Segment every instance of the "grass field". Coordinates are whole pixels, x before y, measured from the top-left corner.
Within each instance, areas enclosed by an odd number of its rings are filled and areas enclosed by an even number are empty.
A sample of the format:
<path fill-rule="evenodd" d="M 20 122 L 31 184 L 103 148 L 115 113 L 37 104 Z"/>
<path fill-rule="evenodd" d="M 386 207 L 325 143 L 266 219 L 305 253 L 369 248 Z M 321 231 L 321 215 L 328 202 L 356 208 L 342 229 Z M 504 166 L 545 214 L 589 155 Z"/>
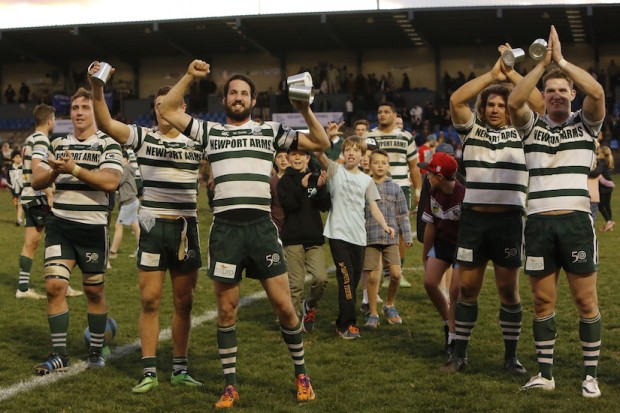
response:
<path fill-rule="evenodd" d="M 480 299 L 479 319 L 470 343 L 468 371 L 457 375 L 441 375 L 436 369 L 447 360 L 442 348 L 443 333 L 441 322 L 424 291 L 420 266 L 420 244 L 416 244 L 408 251 L 405 274 L 414 287 L 400 290 L 397 305 L 405 324 L 391 327 L 383 320 L 377 331 L 362 332 L 362 339 L 352 342 L 338 339 L 333 324 L 337 312 L 336 283 L 332 275 L 318 314 L 316 331 L 305 335 L 307 363 L 317 396 L 314 402 L 299 405 L 295 400 L 292 363 L 280 336 L 272 308 L 260 294 L 260 283 L 244 279 L 241 295 L 249 297 L 239 311 L 238 330 L 239 345 L 238 373 L 241 402 L 238 409 L 249 412 L 565 412 L 620 412 L 620 313 L 617 299 L 620 288 L 620 269 L 618 265 L 619 231 L 599 233 L 600 255 L 599 294 L 604 326 L 602 354 L 599 365 L 599 380 L 603 397 L 592 400 L 581 397 L 581 351 L 578 335 L 578 320 L 564 277 L 560 278 L 560 299 L 557 310 L 559 335 L 555 352 L 556 391 L 521 393 L 518 388 L 537 372 L 531 328 L 532 304 L 527 278 L 522 276 L 521 292 L 524 309 L 524 324 L 519 349 L 520 359 L 529 371 L 527 377 L 513 377 L 502 371 L 503 347 L 498 321 L 499 306 L 493 280 L 488 272 Z M 209 280 L 202 269 L 195 296 L 194 318 L 197 323 L 192 332 L 190 348 L 190 369 L 195 377 L 206 384 L 202 389 L 173 388 L 168 381 L 171 371 L 171 344 L 169 338 L 160 340 L 158 369 L 161 387 L 152 392 L 140 395 L 131 394 L 131 388 L 141 375 L 138 335 L 139 295 L 134 260 L 127 257 L 131 250 L 131 237 L 127 230 L 122 250 L 107 275 L 106 292 L 111 316 L 117 320 L 119 329 L 112 347 L 112 357 L 102 371 L 83 371 L 86 350 L 82 337 L 86 322 L 84 297 L 70 298 L 71 320 L 69 332 L 69 351 L 75 368 L 69 373 L 39 378 L 34 376 L 32 366 L 40 362 L 51 351 L 45 300 L 15 300 L 19 253 L 23 239 L 23 229 L 14 226 L 14 212 L 8 192 L 2 191 L 0 197 L 0 258 L 3 264 L 0 276 L 0 412 L 210 412 L 224 385 L 216 347 L 214 312 L 215 304 Z M 42 293 L 42 248 L 38 250 L 30 285 Z M 170 325 L 171 295 L 168 280 L 161 311 L 162 330 Z M 205 207 L 200 213 L 202 246 L 206 252 L 210 216 Z M 78 271 L 71 285 L 80 288 Z M 616 217 L 620 214 L 617 195 L 614 200 Z M 201 193 L 201 205 L 207 204 Z"/>

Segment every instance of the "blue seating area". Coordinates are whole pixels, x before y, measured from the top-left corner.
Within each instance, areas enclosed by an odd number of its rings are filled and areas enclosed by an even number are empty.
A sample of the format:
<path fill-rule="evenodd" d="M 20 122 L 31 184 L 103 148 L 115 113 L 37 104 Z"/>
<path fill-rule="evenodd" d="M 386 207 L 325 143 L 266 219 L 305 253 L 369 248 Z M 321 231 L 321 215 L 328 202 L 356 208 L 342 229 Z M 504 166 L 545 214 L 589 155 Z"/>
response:
<path fill-rule="evenodd" d="M 215 113 L 199 112 L 191 115 L 204 121 L 210 121 L 222 123 L 225 123 L 226 119 L 226 114 L 222 112 L 223 113 Z M 137 125 L 145 127 L 149 127 L 153 125 L 153 122 L 148 114 L 141 114 L 132 121 Z"/>
<path fill-rule="evenodd" d="M 0 117 L 0 130 L 20 130 L 32 128 L 34 127 L 34 120 L 31 118 L 15 118 L 1 119 Z"/>

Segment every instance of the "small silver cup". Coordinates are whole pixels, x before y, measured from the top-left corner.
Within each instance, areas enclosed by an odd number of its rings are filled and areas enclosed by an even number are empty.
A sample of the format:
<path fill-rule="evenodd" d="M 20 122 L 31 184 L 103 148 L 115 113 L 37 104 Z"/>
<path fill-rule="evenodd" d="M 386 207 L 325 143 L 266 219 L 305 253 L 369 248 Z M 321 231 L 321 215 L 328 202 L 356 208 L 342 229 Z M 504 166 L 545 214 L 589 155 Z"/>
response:
<path fill-rule="evenodd" d="M 543 38 L 539 38 L 532 43 L 529 48 L 529 56 L 533 59 L 537 61 L 542 60 L 545 56 L 547 52 L 547 43 Z"/>
<path fill-rule="evenodd" d="M 107 82 L 111 76 L 112 67 L 109 63 L 101 61 L 99 63 L 99 67 L 98 71 L 91 75 L 90 76 L 92 82 L 99 86 L 105 86 Z M 87 69 L 89 73 L 95 62 L 92 62 Z"/>
<path fill-rule="evenodd" d="M 306 101 L 310 104 L 314 101 L 314 91 L 312 86 L 308 86 L 303 84 L 295 83 L 290 85 L 289 84 L 289 88 L 288 95 L 290 100 Z"/>
<path fill-rule="evenodd" d="M 298 84 L 306 86 L 312 86 L 313 84 L 312 78 L 309 72 L 305 72 L 290 76 L 287 79 L 287 84 L 289 87 L 293 84 Z"/>
<path fill-rule="evenodd" d="M 514 48 L 516 49 L 507 50 L 502 53 L 502 59 L 505 65 L 511 67 L 525 59 L 525 53 L 523 49 L 519 48 Z"/>

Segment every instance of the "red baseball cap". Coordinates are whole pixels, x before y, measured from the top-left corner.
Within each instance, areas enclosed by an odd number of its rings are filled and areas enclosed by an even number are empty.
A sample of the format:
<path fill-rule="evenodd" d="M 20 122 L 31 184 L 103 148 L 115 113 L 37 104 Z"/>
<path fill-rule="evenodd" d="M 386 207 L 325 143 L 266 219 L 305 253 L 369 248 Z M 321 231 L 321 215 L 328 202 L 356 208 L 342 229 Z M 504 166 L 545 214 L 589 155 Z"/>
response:
<path fill-rule="evenodd" d="M 458 164 L 453 156 L 447 153 L 443 152 L 435 152 L 430 162 L 424 162 L 418 163 L 418 167 L 422 169 L 426 170 L 435 174 L 440 174 L 447 178 L 453 178 L 458 168 Z"/>

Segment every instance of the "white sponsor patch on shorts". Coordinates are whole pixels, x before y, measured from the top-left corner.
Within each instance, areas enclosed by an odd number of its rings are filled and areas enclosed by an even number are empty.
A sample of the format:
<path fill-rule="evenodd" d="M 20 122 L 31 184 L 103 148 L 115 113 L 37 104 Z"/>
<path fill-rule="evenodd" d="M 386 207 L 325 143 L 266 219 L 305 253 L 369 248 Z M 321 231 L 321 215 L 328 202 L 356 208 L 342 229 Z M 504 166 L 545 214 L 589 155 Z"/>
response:
<path fill-rule="evenodd" d="M 45 256 L 46 260 L 47 258 L 60 257 L 61 255 L 61 245 L 52 245 L 45 248 Z"/>
<path fill-rule="evenodd" d="M 526 262 L 525 269 L 531 271 L 539 271 L 544 269 L 544 257 L 533 257 L 529 256 L 526 258 Z"/>
<path fill-rule="evenodd" d="M 215 276 L 223 278 L 234 279 L 236 271 L 236 265 L 225 263 L 219 262 L 215 262 L 214 275 Z"/>
<path fill-rule="evenodd" d="M 457 251 L 457 260 L 468 262 L 473 262 L 473 250 L 460 247 L 459 247 Z"/>
<path fill-rule="evenodd" d="M 146 266 L 149 267 L 157 267 L 159 266 L 161 254 L 158 254 L 142 252 L 141 255 L 140 261 L 140 265 Z"/>

